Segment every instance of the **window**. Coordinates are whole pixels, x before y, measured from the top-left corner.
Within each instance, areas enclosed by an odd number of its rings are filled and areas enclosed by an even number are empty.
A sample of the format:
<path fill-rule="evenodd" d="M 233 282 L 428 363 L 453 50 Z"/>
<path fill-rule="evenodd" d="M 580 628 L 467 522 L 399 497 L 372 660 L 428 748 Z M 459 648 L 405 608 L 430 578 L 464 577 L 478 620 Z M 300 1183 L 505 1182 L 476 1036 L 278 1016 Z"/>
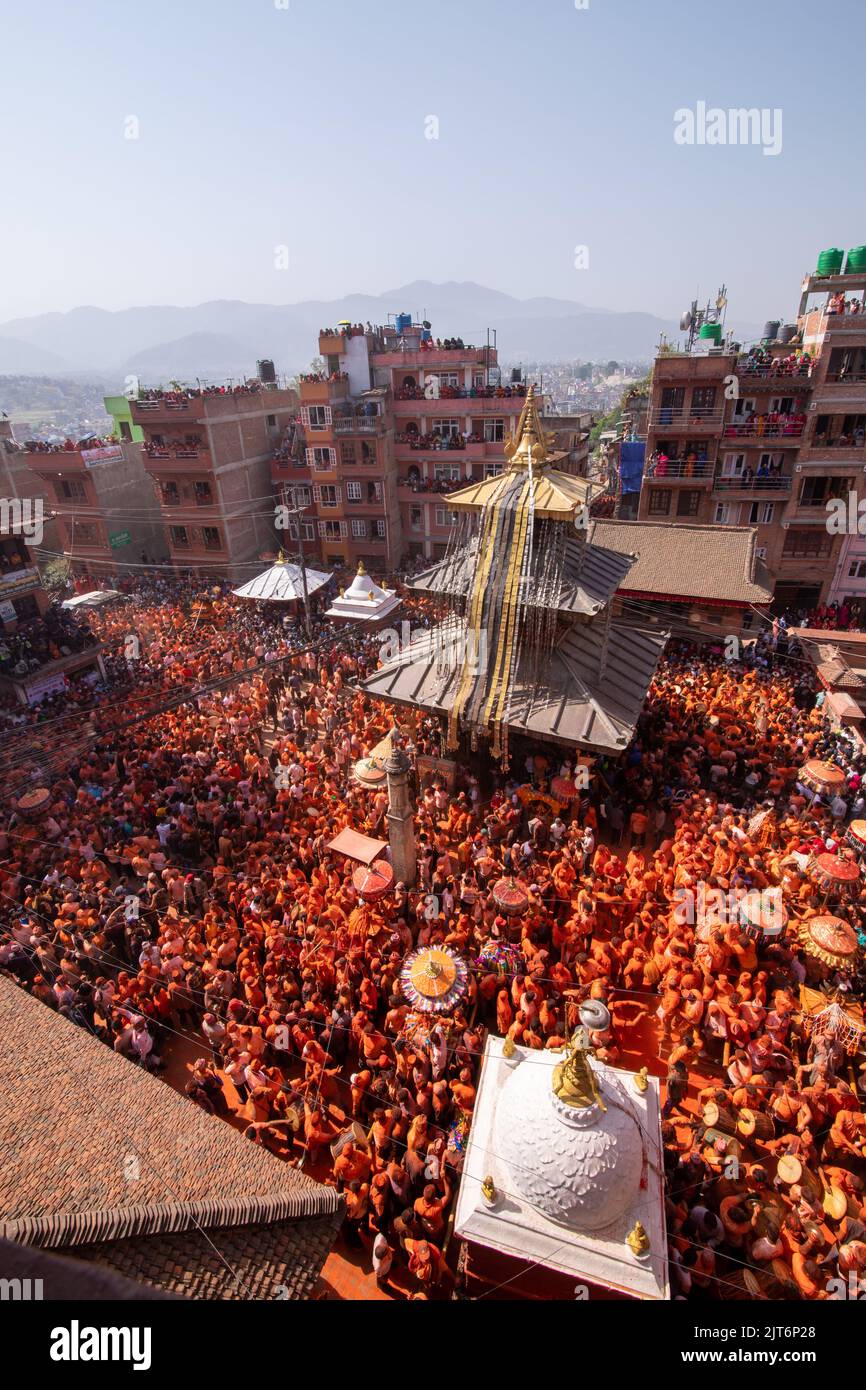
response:
<path fill-rule="evenodd" d="M 200 506 L 209 505 L 213 502 L 213 498 L 210 483 L 206 481 L 197 481 L 194 482 L 194 493 L 196 504 Z"/>
<path fill-rule="evenodd" d="M 345 524 L 335 520 L 319 521 L 318 525 L 320 537 L 326 540 L 339 540 L 343 538 L 347 535 Z"/>
<path fill-rule="evenodd" d="M 453 526 L 457 520 L 457 513 L 438 506 L 435 510 L 435 520 L 438 527 Z"/>
<path fill-rule="evenodd" d="M 219 529 L 211 526 L 206 526 L 202 528 L 204 544 L 207 549 L 222 549 L 222 543 Z"/>
<path fill-rule="evenodd" d="M 432 432 L 438 432 L 442 437 L 451 438 L 456 436 L 460 433 L 458 420 L 453 418 L 446 419 L 434 420 Z"/>
<path fill-rule="evenodd" d="M 353 519 L 351 525 L 351 529 L 352 537 L 356 539 L 367 539 L 367 524 L 365 520 Z"/>
<path fill-rule="evenodd" d="M 485 388 L 485 376 L 483 372 L 475 372 L 473 375 L 473 388 L 477 390 Z"/>
<path fill-rule="evenodd" d="M 664 489 L 651 489 L 649 495 L 649 502 L 648 509 L 649 515 L 658 516 L 668 516 L 670 509 L 671 493 Z"/>
<path fill-rule="evenodd" d="M 186 527 L 182 526 L 171 526 L 170 531 L 171 542 L 174 546 L 180 548 L 186 548 L 190 545 Z"/>
<path fill-rule="evenodd" d="M 712 411 L 715 405 L 716 393 L 716 389 L 713 385 L 706 387 L 697 387 L 693 389 L 692 398 L 692 413 L 708 413 Z"/>
<path fill-rule="evenodd" d="M 411 507 L 411 528 L 414 530 L 421 530 L 423 525 L 423 515 L 421 507 Z"/>
<path fill-rule="evenodd" d="M 71 533 L 71 539 L 74 544 L 93 545 L 99 542 L 98 528 L 95 522 L 76 522 Z"/>
<path fill-rule="evenodd" d="M 742 424 L 746 417 L 756 413 L 756 398 L 750 398 L 740 397 L 735 400 L 733 415 L 735 422 Z"/>
<path fill-rule="evenodd" d="M 173 481 L 167 481 L 162 484 L 161 491 L 163 503 L 167 505 L 177 505 L 180 501 L 180 496 L 177 483 Z"/>
<path fill-rule="evenodd" d="M 308 464 L 318 471 L 332 471 L 336 466 L 336 451 L 326 447 L 314 447 L 306 451 Z"/>
<path fill-rule="evenodd" d="M 357 481 L 350 481 L 346 483 L 346 496 L 348 501 L 353 502 L 361 502 L 362 498 L 362 490 L 361 483 Z"/>
<path fill-rule="evenodd" d="M 312 489 L 307 486 L 296 486 L 293 488 L 285 489 L 283 495 L 283 499 L 286 505 L 291 506 L 296 505 L 301 508 L 310 506 L 313 500 Z"/>
<path fill-rule="evenodd" d="M 132 441 L 132 436 L 131 427 L 129 423 L 125 421 L 120 421 L 120 436 L 122 441 Z"/>
<path fill-rule="evenodd" d="M 382 500 L 382 485 L 379 481 L 367 480 L 367 503 L 372 504 Z"/>
<path fill-rule="evenodd" d="M 783 548 L 783 555 L 788 558 L 823 558 L 830 554 L 832 539 L 825 529 L 816 527 L 808 529 L 791 529 L 786 533 Z"/>
<path fill-rule="evenodd" d="M 741 477 L 744 470 L 746 457 L 744 453 L 735 454 L 731 453 L 726 453 L 723 458 L 721 476 L 726 479 L 736 479 Z"/>
<path fill-rule="evenodd" d="M 859 579 L 866 577 L 866 560 L 856 560 L 851 563 L 848 573 L 848 577 Z"/>
<path fill-rule="evenodd" d="M 322 507 L 332 508 L 337 506 L 339 501 L 339 490 L 337 486 L 333 485 L 324 485 L 315 490 L 317 494 L 317 500 Z"/>
<path fill-rule="evenodd" d="M 386 536 L 386 523 L 384 519 L 378 519 L 373 522 L 374 528 L 374 538 L 380 540 L 385 540 Z"/>
<path fill-rule="evenodd" d="M 375 466 L 377 463 L 377 455 L 375 446 L 365 441 L 362 441 L 362 457 L 361 461 L 363 466 Z"/>
<path fill-rule="evenodd" d="M 484 438 L 485 442 L 502 442 L 505 437 L 505 419 L 495 418 L 484 421 Z"/>
<path fill-rule="evenodd" d="M 449 465 L 443 464 L 436 464 L 434 467 L 434 478 L 438 481 L 459 481 L 460 477 L 460 466 L 456 464 Z"/>
<path fill-rule="evenodd" d="M 341 464 L 349 466 L 354 465 L 356 461 L 355 445 L 351 442 L 341 442 Z"/>
<path fill-rule="evenodd" d="M 323 430 L 331 426 L 331 410 L 329 406 L 314 405 L 306 407 L 302 410 L 302 421 L 311 431 Z"/>
<path fill-rule="evenodd" d="M 64 500 L 85 501 L 87 498 L 87 493 L 85 485 L 82 481 L 75 479 L 70 480 L 62 479 L 58 486 L 58 496 L 59 500 Z"/>
<path fill-rule="evenodd" d="M 685 490 L 679 493 L 677 500 L 677 516 L 694 516 L 698 515 L 701 493 L 696 490 Z"/>
<path fill-rule="evenodd" d="M 266 422 L 267 426 L 272 428 L 276 426 L 276 417 L 273 413 L 266 416 Z"/>
<path fill-rule="evenodd" d="M 486 479 L 500 475 L 504 466 L 500 463 L 488 463 L 484 465 L 483 474 L 484 478 Z"/>
<path fill-rule="evenodd" d="M 315 529 L 313 521 L 302 521 L 302 532 L 304 541 L 313 541 L 315 537 Z M 298 541 L 298 523 L 296 517 L 289 518 L 288 533 L 291 539 Z"/>
<path fill-rule="evenodd" d="M 748 524 L 757 525 L 764 525 L 773 523 L 775 507 L 773 503 L 760 502 L 756 502 L 751 504 L 748 510 Z"/>
<path fill-rule="evenodd" d="M 718 525 L 737 525 L 739 521 L 739 517 L 740 507 L 738 503 L 721 502 L 716 504 L 714 515 L 714 523 Z"/>
<path fill-rule="evenodd" d="M 671 423 L 674 418 L 682 414 L 685 397 L 685 387 L 667 387 L 662 390 L 660 406 L 661 423 Z"/>

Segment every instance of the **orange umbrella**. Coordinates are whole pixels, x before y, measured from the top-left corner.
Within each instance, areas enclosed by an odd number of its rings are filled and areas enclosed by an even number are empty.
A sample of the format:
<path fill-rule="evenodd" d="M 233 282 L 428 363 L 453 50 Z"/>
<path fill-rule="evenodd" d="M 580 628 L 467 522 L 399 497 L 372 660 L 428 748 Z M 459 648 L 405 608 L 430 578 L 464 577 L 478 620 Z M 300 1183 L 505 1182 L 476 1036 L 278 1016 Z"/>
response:
<path fill-rule="evenodd" d="M 825 852 L 813 857 L 809 866 L 812 877 L 828 896 L 835 891 L 837 896 L 842 894 L 853 895 L 857 891 L 860 875 L 859 865 L 851 860 L 844 859 L 833 853 Z"/>
<path fill-rule="evenodd" d="M 800 771 L 799 779 L 803 784 L 817 795 L 823 795 L 835 792 L 841 789 L 845 783 L 845 774 L 835 764 L 818 759 L 811 759 L 806 762 Z"/>
<path fill-rule="evenodd" d="M 859 853 L 866 853 L 866 820 L 854 820 L 848 827 L 845 838 L 848 844 L 852 847 Z"/>
<path fill-rule="evenodd" d="M 492 897 L 497 906 L 507 915 L 519 915 L 526 911 L 529 904 L 529 895 L 525 887 L 513 878 L 503 877 L 497 881 L 492 890 Z"/>
<path fill-rule="evenodd" d="M 390 891 L 394 883 L 394 874 L 392 866 L 385 860 L 380 859 L 367 866 L 361 866 L 354 871 L 352 878 L 353 885 L 360 896 L 366 901 L 374 901 L 382 897 Z"/>
<path fill-rule="evenodd" d="M 562 776 L 556 776 L 551 783 L 551 791 L 554 797 L 563 802 L 570 802 L 579 799 L 580 793 L 573 780 Z"/>
<path fill-rule="evenodd" d="M 831 968 L 850 968 L 857 954 L 858 944 L 855 932 L 846 922 L 835 916 L 825 915 L 815 917 L 800 924 L 799 931 L 800 940 L 805 950 L 814 957 Z"/>

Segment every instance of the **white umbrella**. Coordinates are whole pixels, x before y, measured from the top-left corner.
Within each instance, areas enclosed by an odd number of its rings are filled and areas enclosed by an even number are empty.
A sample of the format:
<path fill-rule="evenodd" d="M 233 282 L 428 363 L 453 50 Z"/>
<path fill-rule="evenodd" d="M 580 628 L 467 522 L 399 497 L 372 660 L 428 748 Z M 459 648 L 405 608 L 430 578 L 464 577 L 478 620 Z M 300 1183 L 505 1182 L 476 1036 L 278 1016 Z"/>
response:
<path fill-rule="evenodd" d="M 232 591 L 235 596 L 247 599 L 275 602 L 289 602 L 303 599 L 303 584 L 300 565 L 284 561 L 278 561 L 272 567 L 237 590 Z M 333 576 L 329 574 L 307 568 L 306 573 L 307 591 L 311 595 L 324 586 Z"/>

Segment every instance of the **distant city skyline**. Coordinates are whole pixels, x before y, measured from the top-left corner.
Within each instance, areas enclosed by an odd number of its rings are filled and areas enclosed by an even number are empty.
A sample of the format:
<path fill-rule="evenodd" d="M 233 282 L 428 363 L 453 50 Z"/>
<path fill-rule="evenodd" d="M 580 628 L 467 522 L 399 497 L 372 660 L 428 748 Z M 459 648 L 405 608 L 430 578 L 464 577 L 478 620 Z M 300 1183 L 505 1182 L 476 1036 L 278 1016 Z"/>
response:
<path fill-rule="evenodd" d="M 804 0 L 789 0 L 783 11 L 732 0 L 721 9 L 682 0 L 547 1 L 535 8 L 515 0 L 440 0 L 434 8 L 412 0 L 261 0 L 187 0 L 181 8 L 160 0 L 133 7 L 89 0 L 83 10 L 50 0 L 37 7 L 2 0 L 5 58 L 0 110 L 6 132 L 0 236 L 5 274 L 0 281 L 0 321 L 92 305 L 109 310 L 233 300 L 280 305 L 383 291 L 417 279 L 478 282 L 521 298 L 550 296 L 600 308 L 675 317 L 695 295 L 705 301 L 725 281 L 732 314 L 748 320 L 792 315 L 799 283 L 824 247 L 866 243 L 866 206 L 847 136 L 861 127 L 866 97 L 842 61 L 839 81 L 813 46 L 816 9 Z M 819 11 L 823 33 L 843 36 L 846 53 L 864 50 L 866 11 L 856 0 L 826 0 Z M 773 113 L 751 144 L 736 112 Z M 725 144 L 713 143 L 713 112 L 726 113 Z"/>

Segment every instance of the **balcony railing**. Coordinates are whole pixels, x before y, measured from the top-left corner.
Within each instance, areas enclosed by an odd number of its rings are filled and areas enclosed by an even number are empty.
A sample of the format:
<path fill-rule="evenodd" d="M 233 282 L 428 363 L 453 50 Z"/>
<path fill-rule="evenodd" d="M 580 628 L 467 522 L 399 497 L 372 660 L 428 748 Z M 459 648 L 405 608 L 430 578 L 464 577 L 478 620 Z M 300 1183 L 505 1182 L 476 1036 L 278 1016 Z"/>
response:
<path fill-rule="evenodd" d="M 715 461 L 673 459 L 669 458 L 649 465 L 645 477 L 655 482 L 676 481 L 686 479 L 712 477 L 715 467 Z"/>
<path fill-rule="evenodd" d="M 730 423 L 725 426 L 724 434 L 726 438 L 767 439 L 793 439 L 801 437 L 805 426 L 805 422 L 782 422 L 772 423 L 757 418 L 751 421 L 740 423 Z"/>
<path fill-rule="evenodd" d="M 371 433 L 377 433 L 382 430 L 384 423 L 384 416 L 354 416 L 352 417 L 333 417 L 333 432 L 340 434 Z"/>
<path fill-rule="evenodd" d="M 672 406 L 662 406 L 650 412 L 649 424 L 656 427 L 673 427 L 679 429 L 704 428 L 722 425 L 724 412 L 718 407 L 695 407 L 691 408 Z"/>
<path fill-rule="evenodd" d="M 721 475 L 715 475 L 713 487 L 713 491 L 744 491 L 766 493 L 789 493 L 792 481 L 791 476 L 754 476 L 747 479 L 742 477 L 728 477 Z"/>

